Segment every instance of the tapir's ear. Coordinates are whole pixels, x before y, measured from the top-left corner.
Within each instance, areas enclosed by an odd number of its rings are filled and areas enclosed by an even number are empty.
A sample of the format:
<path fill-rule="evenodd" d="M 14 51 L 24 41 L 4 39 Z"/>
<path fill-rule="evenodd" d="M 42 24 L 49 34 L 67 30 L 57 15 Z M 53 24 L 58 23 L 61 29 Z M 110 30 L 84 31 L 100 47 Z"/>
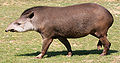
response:
<path fill-rule="evenodd" d="M 31 19 L 32 18 L 34 17 L 34 12 L 33 11 L 31 12 L 28 14 L 27 13 L 27 17 Z"/>

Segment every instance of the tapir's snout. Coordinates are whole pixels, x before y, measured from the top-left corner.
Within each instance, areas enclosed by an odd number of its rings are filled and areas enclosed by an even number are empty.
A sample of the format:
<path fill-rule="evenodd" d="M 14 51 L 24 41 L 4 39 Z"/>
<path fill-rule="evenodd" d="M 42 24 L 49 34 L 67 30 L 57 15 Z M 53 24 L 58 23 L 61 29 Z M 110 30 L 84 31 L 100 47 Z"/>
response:
<path fill-rule="evenodd" d="M 8 31 L 12 32 L 16 32 L 15 27 L 13 24 L 10 24 L 5 30 L 5 32 L 10 32 Z"/>
<path fill-rule="evenodd" d="M 5 32 L 8 32 L 8 30 L 5 30 Z"/>
<path fill-rule="evenodd" d="M 7 31 L 14 32 L 18 32 L 16 30 L 12 29 L 8 30 L 5 30 L 5 32 L 9 32 Z"/>
<path fill-rule="evenodd" d="M 8 30 L 5 30 L 5 32 L 9 32 L 7 31 L 14 32 L 18 32 L 16 30 L 12 29 Z"/>
<path fill-rule="evenodd" d="M 11 30 L 7 28 L 6 30 L 5 28 L 5 32 L 9 32 Z"/>

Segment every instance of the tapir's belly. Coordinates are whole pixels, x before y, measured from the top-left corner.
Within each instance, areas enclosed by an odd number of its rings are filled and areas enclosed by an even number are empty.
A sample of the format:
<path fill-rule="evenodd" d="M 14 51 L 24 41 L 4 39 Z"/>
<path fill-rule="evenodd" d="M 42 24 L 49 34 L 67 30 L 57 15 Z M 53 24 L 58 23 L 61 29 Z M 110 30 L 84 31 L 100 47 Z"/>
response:
<path fill-rule="evenodd" d="M 57 32 L 56 36 L 60 36 L 68 38 L 78 38 L 83 37 L 89 34 L 90 34 L 90 30 L 69 30 L 67 31 L 62 31 L 64 32 L 61 31 Z"/>

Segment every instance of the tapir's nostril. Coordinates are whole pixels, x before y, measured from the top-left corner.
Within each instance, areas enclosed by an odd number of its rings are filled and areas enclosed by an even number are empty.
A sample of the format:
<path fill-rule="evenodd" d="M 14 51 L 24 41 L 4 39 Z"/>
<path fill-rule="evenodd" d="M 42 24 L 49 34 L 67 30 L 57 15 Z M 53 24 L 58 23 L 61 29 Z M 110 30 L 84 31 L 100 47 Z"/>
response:
<path fill-rule="evenodd" d="M 5 30 L 5 32 L 8 32 L 8 30 Z"/>

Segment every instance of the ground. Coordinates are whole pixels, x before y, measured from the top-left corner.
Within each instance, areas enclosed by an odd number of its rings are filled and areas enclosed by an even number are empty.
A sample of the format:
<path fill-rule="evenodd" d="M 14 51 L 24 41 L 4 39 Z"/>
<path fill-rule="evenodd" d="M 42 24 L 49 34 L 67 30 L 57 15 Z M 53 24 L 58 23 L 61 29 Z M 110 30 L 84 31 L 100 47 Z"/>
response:
<path fill-rule="evenodd" d="M 0 0 L 0 63 L 119 63 L 120 61 L 120 27 L 120 18 L 119 20 L 120 14 L 120 1 L 118 0 L 96 0 Z M 45 55 L 43 59 L 34 59 L 34 57 L 38 55 L 40 53 L 42 45 L 41 38 L 40 34 L 36 32 L 32 31 L 23 33 L 13 33 L 9 32 L 7 33 L 6 34 L 5 29 L 8 25 L 9 24 L 18 18 L 19 18 L 20 14 L 26 9 L 35 6 L 65 6 L 77 4 L 84 3 L 89 3 L 95 3 L 99 4 L 103 6 L 111 12 L 114 17 L 114 22 L 112 26 L 109 30 L 108 34 L 108 38 L 111 43 L 112 44 L 109 52 L 110 54 L 106 56 L 100 56 L 101 51 L 102 53 L 103 48 L 99 51 L 98 52 L 96 44 L 97 46 L 98 39 L 90 35 L 87 36 L 83 38 L 73 39 L 69 39 L 70 43 L 72 47 L 73 52 L 73 56 L 72 57 L 68 57 L 64 56 L 67 54 L 66 48 L 56 39 L 54 40 L 49 49 L 47 54 Z"/>

